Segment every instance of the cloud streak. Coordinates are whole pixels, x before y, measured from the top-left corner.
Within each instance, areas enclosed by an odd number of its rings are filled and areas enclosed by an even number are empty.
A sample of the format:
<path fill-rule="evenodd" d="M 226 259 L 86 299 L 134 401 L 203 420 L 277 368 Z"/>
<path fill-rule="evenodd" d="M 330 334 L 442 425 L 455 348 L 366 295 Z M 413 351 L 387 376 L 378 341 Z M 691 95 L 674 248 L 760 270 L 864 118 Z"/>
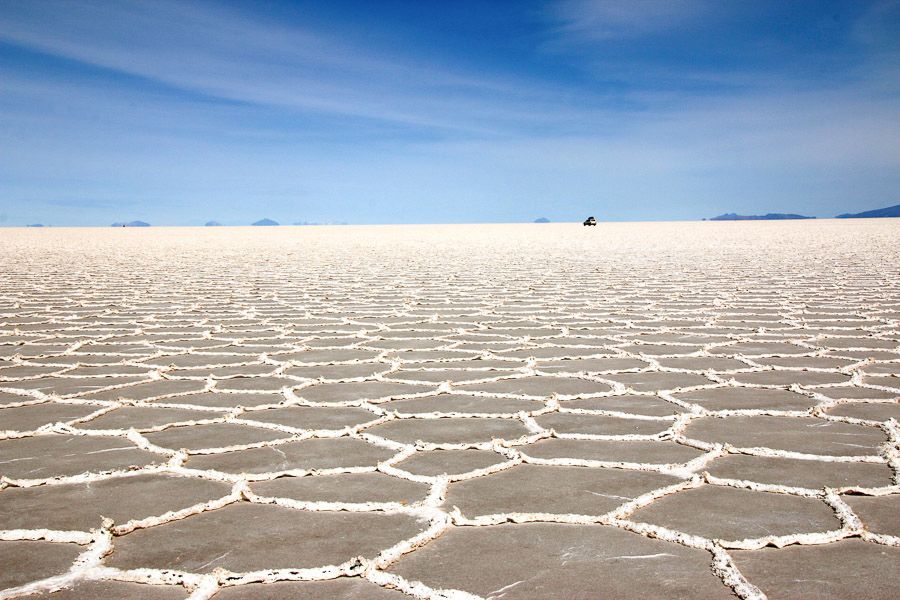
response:
<path fill-rule="evenodd" d="M 705 0 L 632 0 L 628 2 L 613 0 L 564 0 L 551 6 L 548 12 L 549 18 L 557 23 L 556 33 L 568 37 L 570 41 L 586 41 L 631 38 L 694 24 L 712 11 L 710 3 Z"/>
<path fill-rule="evenodd" d="M 527 118 L 554 119 L 549 98 L 539 90 L 519 84 L 455 73 L 443 67 L 390 57 L 374 57 L 370 51 L 297 27 L 284 27 L 216 7 L 163 1 L 152 3 L 61 3 L 26 5 L 27 10 L 0 21 L 0 40 L 59 56 L 145 78 L 191 92 L 227 100 L 386 122 L 409 127 L 427 127 L 464 133 L 489 134 L 505 121 L 513 120 L 525 94 L 530 109 Z"/>

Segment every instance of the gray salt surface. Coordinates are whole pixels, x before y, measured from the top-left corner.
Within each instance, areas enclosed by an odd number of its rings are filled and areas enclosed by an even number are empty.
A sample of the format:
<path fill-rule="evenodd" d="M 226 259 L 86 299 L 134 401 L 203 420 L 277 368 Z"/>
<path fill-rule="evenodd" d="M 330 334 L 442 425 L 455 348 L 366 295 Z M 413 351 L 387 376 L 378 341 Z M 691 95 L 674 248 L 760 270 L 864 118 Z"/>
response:
<path fill-rule="evenodd" d="M 248 411 L 240 415 L 240 419 L 286 426 L 301 429 L 332 430 L 341 430 L 348 427 L 352 427 L 376 420 L 377 416 L 366 410 L 357 408 L 332 408 L 297 406 L 291 406 Z"/>
<path fill-rule="evenodd" d="M 464 515 L 469 517 L 494 514 L 543 512 L 566 514 L 600 515 L 644 493 L 675 483 L 676 478 L 656 473 L 628 471 L 615 469 L 593 469 L 582 467 L 564 467 L 521 465 L 486 478 L 478 478 L 451 484 L 447 497 L 447 503 L 460 509 Z"/>
<path fill-rule="evenodd" d="M 182 509 L 227 495 L 231 488 L 225 483 L 163 475 L 139 475 L 131 477 L 114 478 L 88 483 L 5 489 L 0 496 L 3 509 L 0 513 L 0 529 L 24 529 L 87 530 L 99 527 L 104 516 L 120 524 L 133 519 L 140 519 Z"/>
<path fill-rule="evenodd" d="M 270 584 L 252 584 L 236 587 L 226 588 L 216 594 L 215 600 L 319 600 L 327 598 L 333 600 L 354 600 L 364 598 L 374 600 L 403 600 L 411 597 L 398 591 L 382 588 L 365 580 L 356 578 L 325 581 L 285 582 Z"/>
<path fill-rule="evenodd" d="M 272 506 L 241 503 L 185 519 L 130 533 L 120 538 L 114 554 L 108 561 L 111 566 L 126 568 L 146 567 L 160 569 L 173 569 L 208 573 L 217 567 L 239 572 L 276 568 L 311 568 L 345 562 L 359 555 L 374 557 L 383 549 L 419 533 L 426 527 L 411 516 L 399 514 L 331 512 L 310 512 Z"/>
<path fill-rule="evenodd" d="M 846 462 L 827 462 L 786 458 L 732 454 L 717 459 L 707 468 L 708 472 L 717 477 L 728 479 L 745 480 L 768 484 L 815 489 L 826 487 L 836 488 L 851 487 L 874 488 L 891 486 L 892 472 L 888 464 L 878 463 Z"/>
<path fill-rule="evenodd" d="M 88 437 L 56 434 L 0 440 L 0 476 L 12 479 L 39 479 L 74 475 L 90 471 L 103 471 L 144 466 L 161 460 L 161 456 L 140 449 L 127 439 L 116 437 Z"/>
<path fill-rule="evenodd" d="M 853 538 L 826 545 L 806 546 L 794 546 L 778 549 L 767 548 L 755 551 L 734 551 L 734 557 L 737 567 L 761 589 L 771 600 L 785 600 L 806 597 L 828 600 L 884 600 L 895 597 L 900 585 L 900 548 L 868 543 Z"/>
<path fill-rule="evenodd" d="M 657 597 L 690 599 L 695 598 L 733 598 L 731 592 L 717 581 L 709 568 L 708 555 L 703 551 L 670 544 L 603 526 L 583 526 L 539 523 L 478 528 L 461 528 L 450 531 L 432 544 L 402 559 L 390 570 L 410 579 L 422 581 L 435 588 L 459 589 L 488 598 L 520 599 L 560 597 L 569 598 L 640 598 Z"/>
<path fill-rule="evenodd" d="M 522 411 L 528 412 L 541 409 L 544 405 L 538 401 L 512 398 L 494 398 L 449 394 L 443 394 L 438 396 L 392 401 L 384 405 L 385 409 L 410 414 L 440 412 L 448 412 L 478 414 L 513 414 Z"/>
<path fill-rule="evenodd" d="M 379 473 L 349 473 L 314 477 L 284 477 L 270 481 L 253 484 L 252 488 L 259 496 L 290 498 L 297 500 L 311 502 L 343 502 L 348 503 L 387 502 L 410 504 L 424 499 L 429 489 L 428 485 L 405 480 Z"/>
<path fill-rule="evenodd" d="M 0 430 L 31 431 L 45 425 L 60 422 L 65 422 L 89 415 L 95 411 L 96 407 L 80 405 L 66 405 L 53 402 L 12 408 L 0 408 Z"/>
<path fill-rule="evenodd" d="M 408 420 L 400 420 L 370 427 L 366 431 L 378 436 L 401 443 L 413 443 L 417 441 L 452 444 L 470 444 L 482 442 L 489 442 L 493 439 L 516 438 L 527 434 L 529 430 L 521 423 L 514 420 L 490 417 L 481 419 L 457 418 L 430 419 L 418 421 Z"/>
<path fill-rule="evenodd" d="M 177 426 L 158 432 L 146 434 L 147 439 L 154 444 L 164 448 L 193 450 L 241 445 L 254 444 L 288 438 L 290 434 L 263 428 L 231 423 L 213 423 L 215 424 L 198 425 L 191 427 Z"/>
<path fill-rule="evenodd" d="M 543 428 L 552 429 L 558 433 L 571 434 L 612 435 L 652 435 L 660 433 L 672 426 L 672 422 L 668 421 L 633 419 L 599 415 L 563 413 L 553 413 L 537 417 L 536 420 Z"/>
<path fill-rule="evenodd" d="M 443 474 L 456 475 L 490 467 L 505 462 L 505 458 L 501 455 L 491 451 L 469 450 L 434 450 L 427 452 L 417 452 L 410 457 L 398 463 L 397 467 L 416 475 L 435 476 Z"/>
<path fill-rule="evenodd" d="M 700 450 L 668 441 L 651 441 L 631 440 L 627 441 L 611 440 L 556 439 L 543 440 L 521 448 L 522 452 L 532 457 L 546 459 L 566 458 L 584 460 L 654 464 L 668 464 L 685 463 L 703 455 Z"/>
<path fill-rule="evenodd" d="M 116 581 L 88 581 L 84 580 L 76 583 L 72 586 L 51 592 L 38 592 L 20 597 L 29 600 L 161 600 L 185 600 L 190 593 L 184 588 L 179 586 L 165 585 L 150 585 Z"/>
<path fill-rule="evenodd" d="M 0 589 L 19 587 L 32 581 L 62 574 L 67 571 L 80 553 L 80 547 L 73 544 L 67 544 L 38 541 L 0 541 L 0 565 L 4 565 L 0 572 Z"/>
<path fill-rule="evenodd" d="M 296 469 L 325 469 L 359 467 L 372 467 L 393 456 L 393 452 L 356 439 L 345 438 L 334 438 L 312 439 L 286 443 L 276 446 L 255 448 L 225 453 L 193 456 L 188 459 L 186 466 L 193 469 L 208 469 L 233 473 L 257 473 L 278 472 Z"/>
<path fill-rule="evenodd" d="M 833 510 L 820 500 L 812 498 L 802 498 L 788 495 L 716 486 L 705 486 L 698 488 L 679 492 L 658 500 L 649 506 L 638 510 L 632 517 L 637 521 L 650 523 L 708 538 L 734 540 L 807 532 L 827 531 L 841 528 Z"/>
<path fill-rule="evenodd" d="M 826 421 L 809 417 L 736 416 L 724 419 L 707 417 L 692 422 L 685 431 L 686 436 L 709 442 L 729 443 L 738 447 L 764 447 L 807 454 L 845 456 L 876 455 L 880 445 L 888 440 L 880 429 L 854 424 Z"/>

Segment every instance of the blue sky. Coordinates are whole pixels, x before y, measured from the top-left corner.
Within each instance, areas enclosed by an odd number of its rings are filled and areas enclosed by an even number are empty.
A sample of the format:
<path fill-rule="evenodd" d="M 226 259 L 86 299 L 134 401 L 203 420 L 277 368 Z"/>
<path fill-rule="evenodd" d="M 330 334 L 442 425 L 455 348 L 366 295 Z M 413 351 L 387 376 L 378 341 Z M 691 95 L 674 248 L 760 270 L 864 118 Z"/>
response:
<path fill-rule="evenodd" d="M 114 221 L 141 219 L 157 225 L 244 224 L 266 217 L 281 221 L 376 223 L 529 221 L 542 215 L 556 221 L 579 220 L 590 214 L 609 220 L 697 219 L 723 213 L 797 212 L 821 217 L 900 203 L 900 1 L 800 1 L 564 0 L 557 2 L 296 1 L 292 2 L 57 2 L 0 0 L 0 224 L 106 225 Z"/>

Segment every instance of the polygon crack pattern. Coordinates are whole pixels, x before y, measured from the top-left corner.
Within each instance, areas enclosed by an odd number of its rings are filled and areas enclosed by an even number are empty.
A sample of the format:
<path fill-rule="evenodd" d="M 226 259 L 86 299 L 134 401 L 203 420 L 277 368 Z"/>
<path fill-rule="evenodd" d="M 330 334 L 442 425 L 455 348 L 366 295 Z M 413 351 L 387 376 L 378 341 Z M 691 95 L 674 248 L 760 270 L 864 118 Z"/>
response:
<path fill-rule="evenodd" d="M 900 231 L 892 221 L 859 222 L 612 224 L 589 230 L 571 225 L 366 227 L 197 230 L 8 230 L 0 241 L 0 552 L 4 575 L 0 598 L 31 597 L 62 588 L 74 597 L 102 593 L 165 598 L 312 597 L 326 593 L 394 597 L 525 598 L 654 595 L 673 597 L 851 596 L 863 587 L 879 598 L 900 586 L 900 520 L 895 509 L 900 491 Z"/>

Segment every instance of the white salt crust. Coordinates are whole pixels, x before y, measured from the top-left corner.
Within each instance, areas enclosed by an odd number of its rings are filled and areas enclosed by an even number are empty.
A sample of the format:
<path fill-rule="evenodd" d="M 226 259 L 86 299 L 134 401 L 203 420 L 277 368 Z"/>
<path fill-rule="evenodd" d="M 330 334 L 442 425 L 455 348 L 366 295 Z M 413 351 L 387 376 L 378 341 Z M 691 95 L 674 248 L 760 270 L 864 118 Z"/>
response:
<path fill-rule="evenodd" d="M 0 592 L 0 600 L 66 587 L 83 580 L 111 580 L 184 586 L 194 600 L 210 598 L 221 588 L 261 582 L 310 581 L 354 576 L 417 598 L 478 598 L 464 591 L 435 589 L 385 570 L 453 528 L 539 522 L 602 525 L 709 552 L 712 571 L 741 599 L 762 599 L 766 595 L 742 575 L 727 551 L 799 544 L 830 544 L 849 537 L 900 548 L 900 537 L 870 532 L 840 495 L 850 493 L 874 496 L 900 495 L 900 425 L 893 419 L 882 421 L 828 414 L 840 405 L 897 403 L 900 387 L 897 376 L 866 377 L 867 366 L 900 364 L 900 290 L 889 274 L 896 271 L 896 249 L 882 271 L 864 273 L 840 268 L 835 256 L 819 265 L 806 244 L 796 289 L 775 273 L 792 262 L 779 258 L 753 287 L 728 274 L 717 280 L 701 274 L 685 285 L 706 295 L 699 308 L 660 271 L 627 255 L 645 277 L 628 283 L 630 293 L 579 295 L 585 260 L 555 256 L 553 265 L 568 265 L 568 279 L 544 278 L 543 296 L 524 281 L 507 279 L 485 294 L 481 287 L 516 262 L 473 259 L 475 279 L 465 280 L 466 269 L 447 267 L 462 255 L 448 252 L 442 265 L 453 275 L 429 271 L 414 255 L 374 250 L 380 269 L 414 262 L 411 271 L 391 270 L 392 280 L 350 275 L 350 283 L 329 278 L 330 260 L 306 268 L 314 283 L 312 290 L 278 284 L 283 262 L 251 272 L 259 277 L 273 275 L 275 283 L 254 292 L 255 281 L 237 279 L 237 298 L 222 314 L 205 314 L 209 304 L 196 283 L 211 280 L 180 270 L 170 288 L 183 294 L 143 296 L 139 288 L 112 285 L 108 273 L 95 288 L 78 276 L 61 291 L 33 276 L 0 285 L 0 349 L 13 349 L 0 364 L 0 407 L 84 406 L 87 415 L 26 430 L 2 430 L 0 439 L 11 440 L 61 434 L 123 439 L 160 459 L 142 468 L 85 472 L 70 476 L 0 479 L 0 508 L 5 488 L 66 485 L 157 473 L 231 483 L 230 494 L 173 512 L 117 523 L 106 520 L 90 531 L 0 530 L 0 540 L 37 540 L 80 545 L 84 549 L 66 573 Z M 293 510 L 405 514 L 427 522 L 427 529 L 374 555 L 308 569 L 278 569 L 237 573 L 218 568 L 210 574 L 151 569 L 118 569 L 104 565 L 121 536 L 238 503 L 273 504 Z M 642 494 L 603 514 L 511 513 L 468 516 L 444 502 L 450 483 L 490 476 L 523 464 L 656 472 L 680 478 L 679 482 Z M 634 512 L 664 497 L 701 486 L 720 486 L 817 499 L 834 510 L 840 529 L 731 540 L 710 539 L 629 519 Z M 881 430 L 887 440 L 871 453 L 851 456 L 819 454 L 709 442 L 687 436 L 687 427 L 699 419 L 746 416 L 805 417 Z M 352 438 L 395 453 L 374 466 L 236 474 L 185 466 L 189 456 L 221 454 L 318 438 Z M 887 464 L 893 472 L 892 484 L 874 488 L 804 488 L 716 477 L 706 471 L 717 459 L 730 455 L 790 458 L 814 462 Z M 304 477 L 374 472 L 431 486 L 419 502 L 312 502 L 255 494 L 248 484 L 286 476 Z M 663 464 L 529 456 L 527 445 L 553 438 L 570 440 L 667 441 L 704 452 L 685 463 Z M 383 423 L 445 419 L 504 419 L 520 423 L 528 434 L 469 443 L 399 442 L 368 430 Z M 188 450 L 155 445 L 146 434 L 221 422 L 283 433 L 282 439 Z M 812 405 L 806 410 L 748 409 L 710 410 L 676 395 L 684 392 L 729 388 L 787 390 L 807 397 Z M 336 429 L 302 429 L 255 419 L 271 407 L 355 407 L 372 413 L 372 420 Z M 391 407 L 392 400 L 434 397 L 446 393 L 486 399 L 538 399 L 539 409 L 512 412 L 409 412 Z M 503 457 L 497 464 L 453 475 L 425 476 L 404 471 L 402 461 L 424 451 L 466 449 L 490 451 Z M 565 434 L 542 426 L 535 418 L 556 413 L 632 419 L 667 425 L 659 434 Z M 181 420 L 139 429 L 87 429 L 83 426 L 119 408 L 144 406 L 216 413 L 214 417 Z M 304 391 L 322 383 L 385 382 L 409 387 L 409 393 L 323 402 L 305 400 Z M 663 416 L 567 407 L 568 400 L 638 395 L 671 404 L 682 413 Z M 401 370 L 428 373 L 460 358 L 508 362 L 505 368 L 453 367 L 473 375 L 463 383 L 391 377 Z M 646 367 L 558 373 L 541 357 L 548 348 L 557 359 L 611 358 L 641 360 Z M 616 380 L 617 375 L 644 373 L 694 374 L 707 383 L 667 389 L 635 390 Z M 16 385 L 52 377 L 74 382 L 96 378 L 72 372 L 101 364 L 109 384 L 83 392 L 59 393 Z M 256 406 L 224 408 L 174 402 L 201 392 L 269 394 L 272 401 Z M 303 378 L 286 373 L 294 366 L 376 365 L 380 369 L 370 377 Z M 197 381 L 200 389 L 135 398 L 94 399 L 99 392 L 127 392 L 145 382 Z M 743 375 L 768 372 L 844 376 L 840 383 L 766 385 L 739 381 Z M 469 386 L 527 378 L 545 379 L 551 392 L 530 394 L 471 390 Z M 372 358 L 307 362 L 284 355 L 327 350 L 376 349 Z M 722 370 L 666 367 L 666 358 L 730 358 L 743 366 Z M 454 357 L 406 358 L 397 349 L 377 350 L 380 344 L 408 341 L 410 354 L 423 338 Z M 778 358 L 845 358 L 848 363 L 835 368 L 769 366 L 760 360 Z M 575 380 L 607 384 L 610 391 L 567 394 L 552 392 L 552 383 Z M 729 346 L 769 343 L 793 344 L 799 353 L 728 352 Z M 637 334 L 709 338 L 685 354 L 682 341 L 634 341 Z M 272 366 L 266 375 L 208 375 L 206 369 Z M 456 336 L 502 340 L 504 347 L 474 349 Z M 207 358 L 188 373 L 166 362 L 184 356 Z M 647 251 L 661 253 L 664 265 L 687 265 L 658 242 Z M 568 343 L 548 343 L 525 332 L 545 327 Z M 820 310 L 848 320 L 846 326 L 815 324 Z M 52 344 L 65 335 L 58 352 L 29 354 L 30 345 Z M 832 399 L 843 391 L 857 393 L 871 389 L 873 399 Z M 16 376 L 14 369 L 43 365 L 53 371 Z M 99 260 L 90 250 L 69 249 L 69 254 L 83 261 Z M 342 293 L 359 298 L 357 304 L 327 304 Z M 121 383 L 115 369 L 130 378 L 134 367 L 147 368 L 137 379 Z M 291 382 L 274 391 L 265 383 L 274 376 Z M 645 325 L 644 320 L 685 321 L 686 325 Z M 835 348 L 828 344 L 846 338 L 860 345 Z M 647 318 L 635 318 L 630 302 L 636 300 Z M 31 265 L 50 265 L 52 257 L 31 257 Z M 231 362 L 230 353 L 249 350 L 245 360 Z M 110 343 L 137 353 L 102 351 Z M 718 258 L 721 267 L 735 257 L 723 250 Z M 201 253 L 187 261 L 194 266 L 210 255 Z M 328 331 L 305 331 L 304 320 Z M 238 391 L 226 387 L 236 381 L 250 384 Z M 438 301 L 435 289 L 454 294 Z M 236 274 L 234 261 L 221 263 Z M 592 326 L 612 330 L 594 335 Z M 774 297 L 759 301 L 765 289 Z M 880 358 L 858 358 L 869 351 Z"/>

